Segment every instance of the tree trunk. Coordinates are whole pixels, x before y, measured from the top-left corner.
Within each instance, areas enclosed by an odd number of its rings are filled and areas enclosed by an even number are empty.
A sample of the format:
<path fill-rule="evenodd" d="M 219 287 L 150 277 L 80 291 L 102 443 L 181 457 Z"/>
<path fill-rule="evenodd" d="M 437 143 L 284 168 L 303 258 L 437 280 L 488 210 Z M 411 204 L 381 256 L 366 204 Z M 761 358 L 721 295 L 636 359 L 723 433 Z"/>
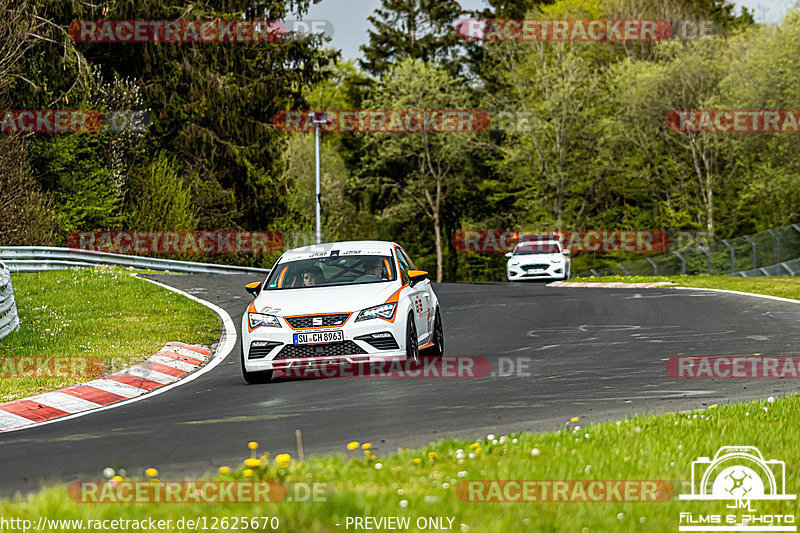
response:
<path fill-rule="evenodd" d="M 437 283 L 441 283 L 443 278 L 443 256 L 440 219 L 438 209 L 434 214 L 434 221 L 435 241 L 437 260 L 437 275 L 436 277 Z"/>

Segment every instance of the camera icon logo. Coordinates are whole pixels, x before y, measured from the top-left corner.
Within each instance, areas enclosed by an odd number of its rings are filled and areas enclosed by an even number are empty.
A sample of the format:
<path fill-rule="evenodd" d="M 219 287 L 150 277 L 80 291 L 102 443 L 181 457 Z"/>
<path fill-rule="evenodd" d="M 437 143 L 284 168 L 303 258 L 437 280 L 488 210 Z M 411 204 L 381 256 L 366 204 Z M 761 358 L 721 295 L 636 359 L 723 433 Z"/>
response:
<path fill-rule="evenodd" d="M 765 460 L 759 449 L 752 446 L 723 446 L 718 450 L 713 459 L 706 457 L 699 457 L 692 462 L 691 483 L 692 493 L 679 495 L 679 500 L 795 500 L 797 495 L 785 494 L 785 462 L 775 459 Z"/>

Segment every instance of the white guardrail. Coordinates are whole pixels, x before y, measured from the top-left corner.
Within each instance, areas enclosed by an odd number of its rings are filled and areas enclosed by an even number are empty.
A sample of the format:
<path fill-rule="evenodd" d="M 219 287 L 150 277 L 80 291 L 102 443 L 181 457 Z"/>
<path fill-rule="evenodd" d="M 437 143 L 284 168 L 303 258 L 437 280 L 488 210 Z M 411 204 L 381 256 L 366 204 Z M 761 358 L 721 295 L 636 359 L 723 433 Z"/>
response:
<path fill-rule="evenodd" d="M 10 276 L 10 271 L 4 263 L 0 262 L 0 340 L 19 327 L 19 321 Z"/>
<path fill-rule="evenodd" d="M 74 268 L 104 266 L 119 266 L 142 270 L 148 270 L 185 273 L 220 274 L 244 274 L 253 275 L 261 278 L 265 277 L 269 270 L 251 267 L 220 265 L 206 263 L 170 260 L 157 258 L 72 249 L 68 248 L 19 246 L 20 247 L 0 247 L 0 261 L 4 262 L 11 272 L 36 272 L 50 270 L 60 270 Z M 2 303 L 0 303 L 0 315 L 2 312 Z"/>

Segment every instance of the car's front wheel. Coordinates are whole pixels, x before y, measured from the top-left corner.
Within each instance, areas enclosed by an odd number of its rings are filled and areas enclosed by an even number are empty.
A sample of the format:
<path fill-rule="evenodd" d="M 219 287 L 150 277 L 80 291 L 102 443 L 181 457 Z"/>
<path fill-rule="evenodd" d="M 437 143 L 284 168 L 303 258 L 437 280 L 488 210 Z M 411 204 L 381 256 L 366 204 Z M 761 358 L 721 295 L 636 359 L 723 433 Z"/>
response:
<path fill-rule="evenodd" d="M 419 363 L 419 347 L 417 333 L 413 314 L 409 314 L 407 322 L 406 343 L 406 355 L 407 361 L 413 361 L 413 365 Z"/>
<path fill-rule="evenodd" d="M 273 371 L 265 371 L 251 372 L 246 370 L 245 363 L 245 353 L 243 344 L 240 341 L 241 363 L 241 367 L 244 380 L 247 384 L 260 384 L 269 383 L 273 375 Z"/>
<path fill-rule="evenodd" d="M 441 357 L 444 353 L 444 339 L 442 323 L 439 309 L 437 308 L 434 322 L 433 343 L 427 350 L 429 355 L 436 357 Z"/>

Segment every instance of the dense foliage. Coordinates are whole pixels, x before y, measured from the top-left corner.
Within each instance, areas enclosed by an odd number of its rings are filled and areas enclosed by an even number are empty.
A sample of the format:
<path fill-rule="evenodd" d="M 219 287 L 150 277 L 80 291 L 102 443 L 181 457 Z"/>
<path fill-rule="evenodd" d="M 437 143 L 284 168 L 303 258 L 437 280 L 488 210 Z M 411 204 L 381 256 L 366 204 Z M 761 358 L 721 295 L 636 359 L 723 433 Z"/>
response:
<path fill-rule="evenodd" d="M 63 0 L 0 0 L 7 16 L 0 21 L 0 109 L 146 109 L 153 123 L 145 133 L 115 132 L 61 135 L 4 135 L 0 149 L 0 244 L 63 243 L 68 231 L 108 229 L 166 230 L 223 229 L 276 230 L 295 235 L 313 230 L 314 135 L 278 132 L 270 122 L 277 111 L 288 109 L 477 109 L 516 116 L 514 129 L 454 134 L 333 133 L 321 135 L 323 229 L 327 239 L 391 239 L 404 243 L 420 265 L 444 280 L 501 278 L 503 255 L 456 253 L 450 238 L 458 229 L 634 229 L 701 230 L 723 238 L 796 222 L 800 211 L 799 135 L 790 133 L 677 133 L 669 129 L 666 118 L 675 109 L 800 109 L 800 12 L 790 12 L 777 27 L 756 25 L 746 9 L 739 16 L 725 0 L 490 0 L 480 13 L 465 13 L 457 1 L 385 0 L 369 19 L 373 27 L 359 64 L 341 61 L 322 39 L 291 39 L 269 44 L 158 44 L 114 45 L 73 43 L 65 31 L 75 19 L 282 19 L 302 16 L 311 1 L 247 0 L 206 1 L 106 0 L 93 4 Z M 662 42 L 484 42 L 459 40 L 452 28 L 462 18 L 666 18 L 679 30 L 683 21 L 711 20 L 713 31 L 704 36 L 681 34 Z M 213 257 L 218 260 L 267 264 L 269 256 Z M 576 259 L 589 267 L 618 257 L 591 256 Z"/>

